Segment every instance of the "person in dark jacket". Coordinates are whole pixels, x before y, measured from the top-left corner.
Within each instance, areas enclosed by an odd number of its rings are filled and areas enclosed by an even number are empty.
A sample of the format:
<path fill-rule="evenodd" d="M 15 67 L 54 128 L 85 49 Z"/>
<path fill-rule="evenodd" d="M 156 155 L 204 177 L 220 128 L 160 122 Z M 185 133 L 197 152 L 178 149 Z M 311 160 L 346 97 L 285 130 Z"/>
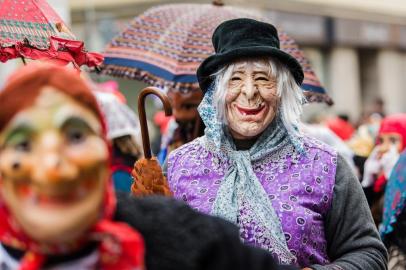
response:
<path fill-rule="evenodd" d="M 293 269 L 288 266 L 278 267 L 268 252 L 241 244 L 236 226 L 220 219 L 200 214 L 183 204 L 170 199 L 156 197 L 146 198 L 132 198 L 125 194 L 116 195 L 113 191 L 109 165 L 111 154 L 105 135 L 106 130 L 101 112 L 89 86 L 78 76 L 77 72 L 54 66 L 29 65 L 21 69 L 8 80 L 0 94 L 0 202 L 0 269 L 106 269 L 159 270 L 170 269 L 259 269 Z"/>

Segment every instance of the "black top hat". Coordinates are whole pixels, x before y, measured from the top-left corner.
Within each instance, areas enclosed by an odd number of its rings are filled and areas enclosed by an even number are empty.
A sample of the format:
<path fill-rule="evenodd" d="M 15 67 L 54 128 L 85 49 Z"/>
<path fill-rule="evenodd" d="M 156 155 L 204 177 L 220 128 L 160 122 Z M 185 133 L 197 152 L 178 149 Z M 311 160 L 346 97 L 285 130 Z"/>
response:
<path fill-rule="evenodd" d="M 289 69 L 296 81 L 299 86 L 303 82 L 304 74 L 301 66 L 295 58 L 280 49 L 279 39 L 276 28 L 270 24 L 246 18 L 242 18 L 222 22 L 215 30 L 212 38 L 212 42 L 215 49 L 215 54 L 204 60 L 197 70 L 197 76 L 201 90 L 205 93 L 213 80 L 212 74 L 213 74 L 225 66 L 237 60 L 248 58 L 269 57 L 277 59 Z"/>

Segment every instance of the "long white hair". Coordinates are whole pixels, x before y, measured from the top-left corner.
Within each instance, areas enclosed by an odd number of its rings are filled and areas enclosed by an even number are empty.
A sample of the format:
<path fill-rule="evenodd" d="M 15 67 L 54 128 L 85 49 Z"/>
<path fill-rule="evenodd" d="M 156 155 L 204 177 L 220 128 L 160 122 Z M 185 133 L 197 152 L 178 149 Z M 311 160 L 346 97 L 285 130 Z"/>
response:
<path fill-rule="evenodd" d="M 300 117 L 302 113 L 302 105 L 305 99 L 302 90 L 297 84 L 291 72 L 282 64 L 278 60 L 272 59 L 249 59 L 241 62 L 250 63 L 260 66 L 267 65 L 269 68 L 268 74 L 274 76 L 277 81 L 277 94 L 280 99 L 280 104 L 277 112 L 280 116 L 283 124 L 290 133 L 299 135 Z M 226 111 L 226 101 L 227 87 L 233 71 L 234 69 L 240 63 L 233 63 L 223 68 L 211 76 L 214 76 L 215 86 L 213 104 L 216 108 L 217 112 L 217 117 L 220 122 L 227 124 Z"/>

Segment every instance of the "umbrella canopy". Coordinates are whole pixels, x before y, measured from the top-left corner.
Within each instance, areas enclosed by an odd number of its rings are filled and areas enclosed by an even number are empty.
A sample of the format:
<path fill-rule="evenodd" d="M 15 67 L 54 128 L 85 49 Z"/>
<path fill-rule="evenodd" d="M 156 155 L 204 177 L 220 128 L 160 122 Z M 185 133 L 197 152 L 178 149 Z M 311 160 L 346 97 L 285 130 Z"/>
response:
<path fill-rule="evenodd" d="M 86 65 L 91 67 L 100 65 L 104 57 L 97 53 L 92 53 L 86 52 L 82 41 L 78 41 L 59 16 L 48 4 L 45 0 L 27 0 L 23 1 L 7 0 L 0 0 L 0 61 L 5 62 L 11 59 L 20 57 L 38 60 L 48 59 L 65 64 L 71 62 L 77 67 L 82 65 Z"/>
<path fill-rule="evenodd" d="M 105 60 L 101 68 L 104 74 L 144 81 L 148 84 L 163 88 L 170 88 L 185 92 L 199 88 L 196 75 L 196 71 L 201 62 L 215 51 L 210 40 L 214 30 L 221 22 L 232 19 L 244 17 L 265 21 L 271 21 L 256 14 L 238 8 L 211 4 L 171 4 L 153 7 L 133 20 L 127 29 L 109 43 L 104 54 Z M 279 30 L 281 49 L 295 57 L 303 67 L 305 76 L 302 88 L 310 101 L 323 101 L 332 105 L 332 101 L 325 91 L 304 55 L 294 40 L 284 32 Z"/>

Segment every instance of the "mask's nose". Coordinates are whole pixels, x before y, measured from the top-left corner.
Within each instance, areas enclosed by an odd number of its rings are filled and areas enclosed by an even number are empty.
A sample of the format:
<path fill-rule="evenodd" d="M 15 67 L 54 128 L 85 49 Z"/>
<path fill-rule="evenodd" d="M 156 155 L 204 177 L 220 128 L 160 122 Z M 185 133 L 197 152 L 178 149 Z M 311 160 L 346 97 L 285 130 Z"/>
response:
<path fill-rule="evenodd" d="M 244 84 L 241 90 L 242 93 L 244 94 L 248 101 L 249 101 L 253 100 L 256 96 L 258 92 L 258 90 L 256 86 L 255 86 L 252 78 L 246 78 L 244 82 Z"/>
<path fill-rule="evenodd" d="M 33 166 L 33 171 L 32 180 L 39 183 L 49 182 L 49 181 L 53 182 L 65 180 L 71 180 L 75 179 L 78 175 L 78 168 L 72 164 L 64 154 L 63 151 L 63 138 L 55 132 L 50 132 L 43 135 L 38 142 L 38 163 Z"/>

